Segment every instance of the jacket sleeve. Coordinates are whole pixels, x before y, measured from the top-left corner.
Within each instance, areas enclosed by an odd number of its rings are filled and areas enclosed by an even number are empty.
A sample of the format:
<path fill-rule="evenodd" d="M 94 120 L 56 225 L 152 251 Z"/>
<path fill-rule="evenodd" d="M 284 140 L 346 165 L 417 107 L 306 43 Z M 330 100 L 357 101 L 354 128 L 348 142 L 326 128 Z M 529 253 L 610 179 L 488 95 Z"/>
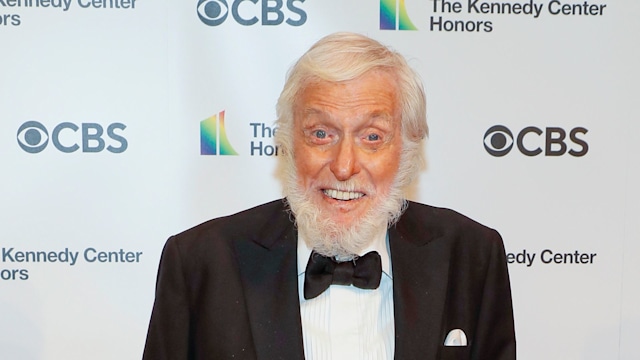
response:
<path fill-rule="evenodd" d="M 497 232 L 493 231 L 496 237 L 491 239 L 492 246 L 488 265 L 485 277 L 476 332 L 476 338 L 472 348 L 472 359 L 477 360 L 491 359 L 496 360 L 514 360 L 516 356 L 516 347 L 511 292 L 505 251 L 501 237 Z"/>
<path fill-rule="evenodd" d="M 163 250 L 158 271 L 156 286 L 155 299 L 152 312 L 143 355 L 143 360 L 185 360 L 190 358 L 189 351 L 189 343 L 190 321 L 189 304 L 182 261 L 176 239 L 172 237 L 167 241 Z"/>

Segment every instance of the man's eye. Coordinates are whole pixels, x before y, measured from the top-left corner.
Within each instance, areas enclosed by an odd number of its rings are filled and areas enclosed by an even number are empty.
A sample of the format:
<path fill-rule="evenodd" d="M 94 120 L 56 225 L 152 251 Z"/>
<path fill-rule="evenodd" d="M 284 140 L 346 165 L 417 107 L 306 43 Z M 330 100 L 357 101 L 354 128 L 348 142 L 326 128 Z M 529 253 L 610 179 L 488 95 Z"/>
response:
<path fill-rule="evenodd" d="M 370 141 L 376 141 L 380 140 L 380 136 L 377 134 L 370 134 L 367 136 L 367 140 Z"/>
<path fill-rule="evenodd" d="M 314 136 L 317 138 L 322 139 L 326 138 L 327 134 L 326 131 L 322 130 L 317 130 L 314 132 Z"/>

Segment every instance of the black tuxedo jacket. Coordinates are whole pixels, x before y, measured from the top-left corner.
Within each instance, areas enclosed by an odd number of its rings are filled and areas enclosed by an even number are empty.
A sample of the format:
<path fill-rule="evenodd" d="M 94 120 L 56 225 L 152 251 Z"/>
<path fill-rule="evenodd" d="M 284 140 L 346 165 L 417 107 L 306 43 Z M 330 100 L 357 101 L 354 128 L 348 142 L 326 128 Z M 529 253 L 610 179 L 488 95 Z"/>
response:
<path fill-rule="evenodd" d="M 304 359 L 297 279 L 297 232 L 283 202 L 279 200 L 227 217 L 211 220 L 170 238 L 165 245 L 159 266 L 155 301 L 151 317 L 143 358 L 149 360 L 217 359 Z M 398 223 L 389 230 L 390 253 L 392 260 L 395 327 L 395 359 L 449 359 L 504 360 L 515 359 L 515 338 L 510 288 L 503 243 L 498 233 L 450 210 L 410 203 Z M 447 333 L 453 329 L 463 329 L 469 342 L 467 347 L 443 347 Z"/>

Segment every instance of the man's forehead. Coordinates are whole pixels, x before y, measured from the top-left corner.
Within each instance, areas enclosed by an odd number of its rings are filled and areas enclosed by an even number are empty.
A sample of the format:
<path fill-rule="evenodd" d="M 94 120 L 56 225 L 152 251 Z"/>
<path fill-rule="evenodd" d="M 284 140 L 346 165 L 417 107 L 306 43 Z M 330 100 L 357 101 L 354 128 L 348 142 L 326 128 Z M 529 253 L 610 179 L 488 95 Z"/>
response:
<path fill-rule="evenodd" d="M 390 125 L 398 121 L 391 110 L 375 109 L 362 109 L 359 111 L 353 111 L 354 119 L 366 120 L 370 123 L 385 123 Z M 298 121 L 304 122 L 305 120 L 312 121 L 317 119 L 322 120 L 340 120 L 342 117 L 336 117 L 336 114 L 328 110 L 311 106 L 307 106 L 302 109 Z"/>
<path fill-rule="evenodd" d="M 368 72 L 361 76 L 353 79 L 341 81 L 335 81 L 316 79 L 306 82 L 297 94 L 295 104 L 298 108 L 308 114 L 322 112 L 322 108 L 364 108 L 373 115 L 380 115 L 395 111 L 399 101 L 398 87 L 394 77 L 385 72 Z"/>

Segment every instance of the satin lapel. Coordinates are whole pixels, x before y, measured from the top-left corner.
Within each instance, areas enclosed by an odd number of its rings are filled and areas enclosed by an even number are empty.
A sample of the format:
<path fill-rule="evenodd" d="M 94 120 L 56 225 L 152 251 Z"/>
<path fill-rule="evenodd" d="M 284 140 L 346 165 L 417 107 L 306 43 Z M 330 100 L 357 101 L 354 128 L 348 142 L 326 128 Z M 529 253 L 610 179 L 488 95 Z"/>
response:
<path fill-rule="evenodd" d="M 441 329 L 447 290 L 449 267 L 449 253 L 446 241 L 437 241 L 444 235 L 437 233 L 437 227 L 430 225 L 429 219 L 423 219 L 413 212 L 411 204 L 396 226 L 390 229 L 390 248 L 392 264 L 394 296 L 395 336 L 395 359 L 431 359 L 430 354 L 437 354 L 441 341 Z"/>
<path fill-rule="evenodd" d="M 304 355 L 297 283 L 297 260 L 296 233 L 294 227 L 287 214 L 283 211 L 268 222 L 267 226 L 259 231 L 255 238 L 250 241 L 236 242 L 235 247 L 242 275 L 248 314 L 257 355 L 259 359 L 303 359 Z"/>

